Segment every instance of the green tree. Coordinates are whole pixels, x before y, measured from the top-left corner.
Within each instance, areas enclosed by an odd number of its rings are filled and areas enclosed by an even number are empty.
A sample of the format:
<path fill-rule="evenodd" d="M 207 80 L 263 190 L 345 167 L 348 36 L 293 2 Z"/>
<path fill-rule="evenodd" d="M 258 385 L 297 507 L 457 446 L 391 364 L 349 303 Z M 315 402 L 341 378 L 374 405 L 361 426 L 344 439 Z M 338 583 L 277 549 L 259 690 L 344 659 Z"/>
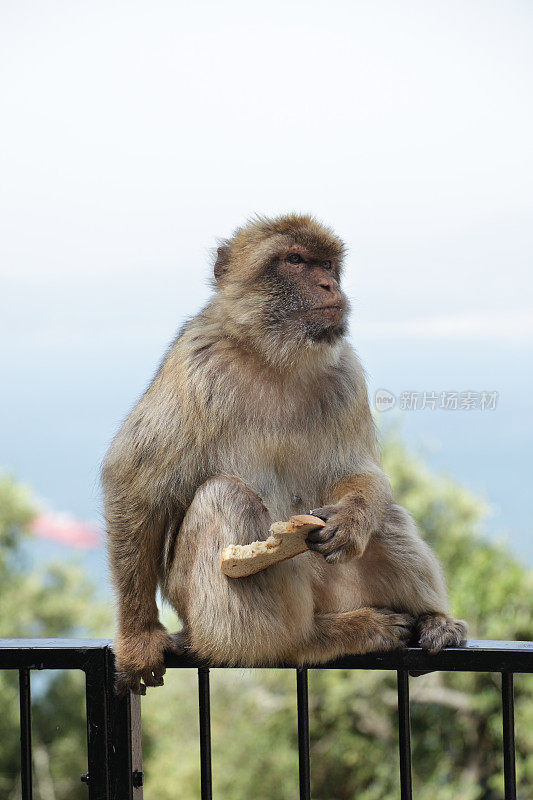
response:
<path fill-rule="evenodd" d="M 70 637 L 84 635 L 102 635 L 103 630 L 112 630 L 109 612 L 96 602 L 92 588 L 81 568 L 72 563 L 45 565 L 30 570 L 27 550 L 24 545 L 30 541 L 29 525 L 36 513 L 29 490 L 3 474 L 0 478 L 0 637 L 7 638 Z M 32 672 L 32 719 L 35 795 L 36 800 L 87 799 L 87 790 L 80 781 L 80 774 L 87 770 L 85 719 L 85 691 L 83 674 L 77 671 L 51 672 Z M 0 798 L 14 800 L 20 796 L 19 710 L 18 677 L 17 671 L 1 671 L 0 676 L 0 694 L 2 705 L 0 722 Z"/>

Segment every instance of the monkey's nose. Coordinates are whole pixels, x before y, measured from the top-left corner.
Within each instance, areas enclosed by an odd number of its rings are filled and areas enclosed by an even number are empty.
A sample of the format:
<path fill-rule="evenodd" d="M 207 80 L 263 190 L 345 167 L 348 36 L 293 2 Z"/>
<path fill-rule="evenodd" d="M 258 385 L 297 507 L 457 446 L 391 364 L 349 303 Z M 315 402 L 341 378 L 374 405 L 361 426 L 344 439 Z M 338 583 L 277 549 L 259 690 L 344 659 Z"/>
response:
<path fill-rule="evenodd" d="M 341 291 L 336 281 L 325 279 L 319 282 L 319 287 L 326 291 L 328 294 L 328 298 L 327 303 L 333 305 L 339 304 L 340 306 L 343 302 L 343 296 Z"/>
<path fill-rule="evenodd" d="M 338 286 L 337 281 L 332 278 L 322 278 L 318 284 L 321 289 L 325 289 L 327 293 L 328 292 L 338 293 Z"/>

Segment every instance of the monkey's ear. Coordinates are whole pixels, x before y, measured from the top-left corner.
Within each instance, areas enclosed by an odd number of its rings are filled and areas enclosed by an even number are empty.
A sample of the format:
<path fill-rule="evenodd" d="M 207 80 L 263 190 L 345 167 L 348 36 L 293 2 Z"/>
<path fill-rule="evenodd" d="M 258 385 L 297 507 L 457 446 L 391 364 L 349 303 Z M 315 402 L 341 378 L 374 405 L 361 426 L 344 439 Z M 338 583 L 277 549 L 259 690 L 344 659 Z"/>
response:
<path fill-rule="evenodd" d="M 230 248 L 228 244 L 222 244 L 217 249 L 217 255 L 214 267 L 214 276 L 216 281 L 219 282 L 228 270 L 229 266 L 229 262 Z"/>

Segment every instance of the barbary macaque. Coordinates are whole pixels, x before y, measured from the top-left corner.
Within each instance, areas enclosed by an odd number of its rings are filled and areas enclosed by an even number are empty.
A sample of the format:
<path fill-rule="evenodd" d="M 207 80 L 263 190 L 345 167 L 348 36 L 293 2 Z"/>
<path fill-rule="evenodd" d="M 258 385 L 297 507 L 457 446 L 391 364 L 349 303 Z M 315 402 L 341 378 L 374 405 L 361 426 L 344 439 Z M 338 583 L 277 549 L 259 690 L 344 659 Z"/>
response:
<path fill-rule="evenodd" d="M 118 601 L 118 628 L 115 641 L 118 691 L 140 692 L 163 683 L 165 649 L 181 652 L 186 647 L 209 665 L 317 664 L 342 655 L 389 650 L 414 640 L 431 652 L 462 642 L 467 624 L 449 617 L 445 582 L 435 555 L 419 536 L 410 514 L 392 500 L 390 484 L 380 466 L 378 444 L 362 367 L 346 336 L 349 305 L 340 285 L 344 245 L 332 231 L 309 216 L 292 214 L 274 219 L 255 218 L 219 247 L 214 268 L 214 296 L 202 310 L 185 324 L 168 351 L 154 379 L 117 434 L 103 463 L 102 474 L 110 562 Z M 308 533 L 309 551 L 238 581 L 221 573 L 220 556 L 223 547 L 265 539 L 272 522 L 310 513 L 321 517 L 327 525 Z M 171 636 L 158 620 L 157 587 L 183 620 L 183 630 Z"/>

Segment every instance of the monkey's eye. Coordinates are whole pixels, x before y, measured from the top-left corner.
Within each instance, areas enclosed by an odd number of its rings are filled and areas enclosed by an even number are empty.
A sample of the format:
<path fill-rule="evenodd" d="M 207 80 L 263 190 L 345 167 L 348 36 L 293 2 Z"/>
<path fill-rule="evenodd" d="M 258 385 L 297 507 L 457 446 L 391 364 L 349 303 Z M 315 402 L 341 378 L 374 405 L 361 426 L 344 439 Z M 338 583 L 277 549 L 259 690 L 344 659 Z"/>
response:
<path fill-rule="evenodd" d="M 331 261 L 327 260 L 322 262 L 321 263 L 320 265 L 322 269 L 327 270 L 331 270 L 332 266 L 332 265 Z"/>
<path fill-rule="evenodd" d="M 302 263 L 304 259 L 297 253 L 290 253 L 286 258 L 286 262 L 293 264 L 298 264 Z"/>

